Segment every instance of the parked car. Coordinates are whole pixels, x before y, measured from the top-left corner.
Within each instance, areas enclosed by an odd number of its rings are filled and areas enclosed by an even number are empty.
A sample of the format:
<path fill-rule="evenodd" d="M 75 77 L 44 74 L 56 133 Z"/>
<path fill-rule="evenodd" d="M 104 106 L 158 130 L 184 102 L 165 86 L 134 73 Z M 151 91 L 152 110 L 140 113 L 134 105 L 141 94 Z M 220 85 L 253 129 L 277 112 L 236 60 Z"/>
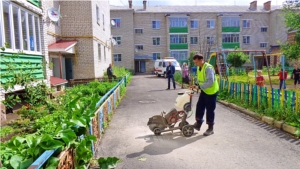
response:
<path fill-rule="evenodd" d="M 173 66 L 174 64 L 176 72 L 177 71 L 180 71 L 181 73 L 181 68 L 179 63 L 175 58 L 171 57 L 167 57 L 163 59 L 156 60 L 154 64 L 154 74 L 158 76 L 159 78 L 161 75 L 165 77 L 165 78 L 167 77 L 166 72 L 166 68 L 169 64 L 170 60 L 172 63 Z"/>

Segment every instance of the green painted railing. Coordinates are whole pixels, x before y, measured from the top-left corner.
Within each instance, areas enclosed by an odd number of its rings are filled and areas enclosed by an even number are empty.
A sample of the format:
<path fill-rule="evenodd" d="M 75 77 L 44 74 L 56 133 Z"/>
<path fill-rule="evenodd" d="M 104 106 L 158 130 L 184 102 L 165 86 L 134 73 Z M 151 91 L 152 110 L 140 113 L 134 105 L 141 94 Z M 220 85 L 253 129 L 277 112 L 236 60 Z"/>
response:
<path fill-rule="evenodd" d="M 188 33 L 188 27 L 172 27 L 170 28 L 169 29 L 169 33 Z"/>
<path fill-rule="evenodd" d="M 29 0 L 27 1 L 38 7 L 40 7 L 40 0 Z"/>
<path fill-rule="evenodd" d="M 222 27 L 222 32 L 240 32 L 240 27 Z"/>
<path fill-rule="evenodd" d="M 233 49 L 237 48 L 235 47 L 240 48 L 240 43 L 238 42 L 228 43 L 230 42 L 226 43 L 223 42 L 222 45 L 223 48 L 226 49 Z"/>
<path fill-rule="evenodd" d="M 170 44 L 170 49 L 188 49 L 188 44 Z"/>

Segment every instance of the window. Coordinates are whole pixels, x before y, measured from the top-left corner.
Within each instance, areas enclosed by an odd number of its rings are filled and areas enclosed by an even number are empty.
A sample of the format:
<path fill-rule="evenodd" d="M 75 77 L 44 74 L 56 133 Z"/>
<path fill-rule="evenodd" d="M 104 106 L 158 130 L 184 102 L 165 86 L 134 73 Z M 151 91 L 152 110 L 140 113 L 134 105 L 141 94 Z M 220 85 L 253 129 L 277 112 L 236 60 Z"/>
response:
<path fill-rule="evenodd" d="M 213 45 L 215 42 L 215 37 L 213 36 L 207 36 L 207 44 L 209 45 Z"/>
<path fill-rule="evenodd" d="M 121 20 L 122 19 L 111 19 L 114 20 L 115 24 L 115 25 L 111 27 L 115 28 L 120 28 Z"/>
<path fill-rule="evenodd" d="M 261 48 L 267 48 L 267 42 L 261 42 L 260 45 Z"/>
<path fill-rule="evenodd" d="M 143 50 L 143 45 L 135 45 L 135 48 L 138 50 Z"/>
<path fill-rule="evenodd" d="M 215 20 L 207 20 L 207 28 L 211 28 L 209 29 L 215 28 Z"/>
<path fill-rule="evenodd" d="M 198 37 L 190 37 L 190 44 L 198 44 Z"/>
<path fill-rule="evenodd" d="M 190 25 L 191 28 L 193 29 L 197 29 L 198 27 L 198 20 L 191 20 Z"/>
<path fill-rule="evenodd" d="M 135 30 L 136 35 L 137 34 L 142 34 L 143 33 L 143 29 L 137 28 Z"/>
<path fill-rule="evenodd" d="M 41 52 L 41 47 L 40 24 L 40 20 L 39 16 L 23 8 L 12 2 L 0 1 L 2 9 L 1 10 L 0 17 L 3 18 L 3 24 L 0 24 L 0 30 L 2 30 L 0 33 L 0 45 L 4 47 L 4 43 L 8 43 L 9 45 L 8 49 L 13 50 L 22 51 Z"/>
<path fill-rule="evenodd" d="M 106 47 L 104 45 L 104 61 L 106 61 Z"/>
<path fill-rule="evenodd" d="M 117 43 L 117 45 L 121 45 L 121 37 L 113 37 L 113 40 L 114 38 Z"/>
<path fill-rule="evenodd" d="M 121 62 L 121 54 L 114 54 L 114 62 Z"/>
<path fill-rule="evenodd" d="M 250 36 L 248 35 L 243 35 L 243 44 L 250 44 Z"/>
<path fill-rule="evenodd" d="M 101 44 L 98 44 L 98 61 L 101 61 Z"/>
<path fill-rule="evenodd" d="M 187 27 L 187 18 L 170 18 L 170 27 Z"/>
<path fill-rule="evenodd" d="M 187 43 L 187 35 L 170 35 L 170 44 Z"/>
<path fill-rule="evenodd" d="M 171 57 L 173 57 L 177 60 L 185 60 L 189 57 L 187 57 L 188 53 L 188 51 L 171 51 L 170 54 Z"/>
<path fill-rule="evenodd" d="M 225 43 L 223 42 L 228 43 L 232 43 L 239 42 L 239 34 L 222 34 L 222 42 Z"/>
<path fill-rule="evenodd" d="M 250 21 L 252 20 L 243 20 L 243 28 L 250 28 Z"/>
<path fill-rule="evenodd" d="M 269 28 L 265 27 L 261 27 L 261 32 L 267 32 L 267 29 Z"/>
<path fill-rule="evenodd" d="M 160 29 L 160 21 L 152 21 L 152 29 Z"/>
<path fill-rule="evenodd" d="M 105 18 L 104 14 L 102 14 L 103 26 L 103 30 L 105 30 Z"/>
<path fill-rule="evenodd" d="M 151 38 L 153 39 L 153 45 L 157 46 L 160 45 L 160 37 L 155 37 Z"/>
<path fill-rule="evenodd" d="M 153 60 L 161 59 L 161 53 L 153 53 Z"/>
<path fill-rule="evenodd" d="M 240 27 L 240 18 L 238 17 L 222 17 L 222 27 Z"/>
<path fill-rule="evenodd" d="M 101 25 L 100 24 L 100 13 L 98 5 L 96 5 L 96 15 L 97 19 L 96 17 L 97 21 L 97 24 Z"/>

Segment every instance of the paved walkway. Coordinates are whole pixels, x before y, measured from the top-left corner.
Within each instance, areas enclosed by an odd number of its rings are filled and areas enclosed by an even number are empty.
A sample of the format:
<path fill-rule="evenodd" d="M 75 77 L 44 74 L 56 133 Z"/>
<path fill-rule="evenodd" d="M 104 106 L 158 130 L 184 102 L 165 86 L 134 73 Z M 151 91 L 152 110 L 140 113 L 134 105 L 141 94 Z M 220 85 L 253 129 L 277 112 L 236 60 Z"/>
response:
<path fill-rule="evenodd" d="M 171 132 L 164 133 L 160 136 L 155 136 L 149 129 L 147 125 L 148 120 L 151 116 L 160 114 L 160 112 L 169 110 L 174 107 L 175 100 L 179 91 L 183 91 L 182 89 L 172 90 L 165 90 L 167 87 L 167 80 L 153 75 L 139 75 L 133 77 L 131 84 L 128 86 L 126 95 L 121 102 L 114 115 L 109 127 L 105 132 L 97 151 L 97 157 L 104 156 L 114 156 L 123 159 L 116 169 L 198 169 L 299 169 L 300 163 L 300 141 L 294 138 L 282 131 L 267 125 L 248 116 L 219 104 L 217 105 L 216 114 L 215 134 L 207 137 L 203 136 L 203 132 L 207 129 L 207 125 L 202 126 L 201 132 L 196 131 L 192 137 L 188 138 L 184 137 L 177 131 L 172 134 Z M 195 110 L 195 106 L 198 99 L 198 94 L 194 94 L 193 110 Z M 194 115 L 187 120 L 194 124 Z"/>

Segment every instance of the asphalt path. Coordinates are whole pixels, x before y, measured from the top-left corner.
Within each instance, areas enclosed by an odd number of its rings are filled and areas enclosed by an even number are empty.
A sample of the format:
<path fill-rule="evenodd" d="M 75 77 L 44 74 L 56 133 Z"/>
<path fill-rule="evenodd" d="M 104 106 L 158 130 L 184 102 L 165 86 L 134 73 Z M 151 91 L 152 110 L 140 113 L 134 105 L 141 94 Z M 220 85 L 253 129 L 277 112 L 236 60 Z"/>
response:
<path fill-rule="evenodd" d="M 210 136 L 203 136 L 203 132 L 207 129 L 207 124 L 203 125 L 200 131 L 196 131 L 192 137 L 186 138 L 177 129 L 174 133 L 168 132 L 164 133 L 160 136 L 155 136 L 152 131 L 148 128 L 147 123 L 149 118 L 155 115 L 159 115 L 163 111 L 167 111 L 175 107 L 174 104 L 177 97 L 177 93 L 186 90 L 177 85 L 177 90 L 166 90 L 167 86 L 167 79 L 150 75 L 138 75 L 133 77 L 131 83 L 127 88 L 126 94 L 117 108 L 109 125 L 104 134 L 96 152 L 96 157 L 116 156 L 122 160 L 115 169 L 186 169 L 274 169 L 300 169 L 300 141 L 288 134 L 242 113 L 217 103 L 214 134 Z M 198 100 L 199 94 L 193 95 L 193 111 Z M 194 113 L 188 120 L 190 124 L 194 124 Z"/>

